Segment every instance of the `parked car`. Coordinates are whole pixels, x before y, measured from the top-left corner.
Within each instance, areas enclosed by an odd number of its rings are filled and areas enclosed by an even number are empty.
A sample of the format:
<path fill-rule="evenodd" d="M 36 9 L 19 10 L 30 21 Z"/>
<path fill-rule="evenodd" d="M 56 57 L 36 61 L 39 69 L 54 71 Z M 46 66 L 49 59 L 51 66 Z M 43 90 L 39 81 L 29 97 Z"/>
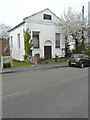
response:
<path fill-rule="evenodd" d="M 69 58 L 69 63 L 68 63 L 70 67 L 73 66 L 78 66 L 82 68 L 85 66 L 90 66 L 90 57 L 86 56 L 88 55 L 82 54 L 75 54 L 70 57 L 72 58 Z"/>

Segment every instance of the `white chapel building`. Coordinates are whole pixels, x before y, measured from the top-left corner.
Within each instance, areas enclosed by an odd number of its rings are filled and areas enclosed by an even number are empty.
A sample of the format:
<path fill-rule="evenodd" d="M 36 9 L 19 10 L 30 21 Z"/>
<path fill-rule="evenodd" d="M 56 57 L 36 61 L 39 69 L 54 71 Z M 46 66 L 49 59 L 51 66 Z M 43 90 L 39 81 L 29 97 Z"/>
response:
<path fill-rule="evenodd" d="M 13 28 L 9 31 L 10 39 L 10 44 L 11 54 L 13 59 L 20 60 L 20 61 L 24 60 L 25 51 L 24 48 L 24 44 L 23 29 L 27 30 L 29 27 L 29 29 L 31 32 L 31 38 L 32 40 L 36 40 L 36 45 L 33 44 L 32 52 L 32 56 L 34 56 L 36 54 L 40 54 L 40 58 L 55 58 L 55 55 L 58 55 L 58 57 L 64 57 L 65 55 L 65 36 L 60 28 L 61 27 L 57 24 L 61 22 L 59 17 L 58 17 L 51 11 L 47 8 L 37 13 L 27 17 L 22 20 L 24 21 Z"/>

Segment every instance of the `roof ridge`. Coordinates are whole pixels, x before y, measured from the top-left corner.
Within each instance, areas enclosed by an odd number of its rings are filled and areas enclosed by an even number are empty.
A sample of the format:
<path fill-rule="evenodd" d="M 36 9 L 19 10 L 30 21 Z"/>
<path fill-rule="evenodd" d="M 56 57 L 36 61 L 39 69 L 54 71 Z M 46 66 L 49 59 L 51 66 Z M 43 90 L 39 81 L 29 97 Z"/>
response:
<path fill-rule="evenodd" d="M 24 20 L 35 15 L 40 13 L 46 10 L 48 10 L 60 20 L 61 20 L 59 17 L 48 8 L 45 9 L 40 11 L 31 15 L 24 18 L 23 20 Z"/>

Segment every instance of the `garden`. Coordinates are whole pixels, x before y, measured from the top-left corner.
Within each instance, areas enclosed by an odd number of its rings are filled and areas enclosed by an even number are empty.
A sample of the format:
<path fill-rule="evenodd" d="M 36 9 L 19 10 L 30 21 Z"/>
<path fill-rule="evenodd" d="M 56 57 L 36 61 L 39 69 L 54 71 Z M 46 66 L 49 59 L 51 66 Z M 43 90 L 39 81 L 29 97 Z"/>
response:
<path fill-rule="evenodd" d="M 27 66 L 31 66 L 36 64 L 29 62 L 24 61 L 26 60 L 21 61 L 17 60 L 12 60 L 12 66 L 10 62 L 6 63 L 3 63 L 3 68 L 13 68 Z M 51 64 L 56 63 L 65 62 L 67 60 L 69 60 L 64 58 L 60 58 L 54 59 L 56 58 L 50 59 L 46 59 L 40 58 L 40 62 L 37 64 Z M 1 61 L 0 63 L 0 68 L 1 66 Z"/>

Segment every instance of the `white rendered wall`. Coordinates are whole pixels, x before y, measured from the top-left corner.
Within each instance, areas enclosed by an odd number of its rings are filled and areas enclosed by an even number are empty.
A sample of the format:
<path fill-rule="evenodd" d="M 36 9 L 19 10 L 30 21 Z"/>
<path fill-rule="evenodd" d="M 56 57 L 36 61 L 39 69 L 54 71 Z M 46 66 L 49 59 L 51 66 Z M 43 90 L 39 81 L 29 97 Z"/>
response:
<path fill-rule="evenodd" d="M 36 54 L 40 54 L 40 57 L 43 58 L 44 58 L 44 49 L 45 43 L 47 40 L 51 41 L 52 47 L 52 58 L 55 58 L 55 54 L 60 55 L 58 56 L 62 56 L 62 48 L 65 48 L 65 43 L 64 34 L 59 32 L 61 31 L 60 30 L 59 27 L 58 27 L 54 25 L 50 25 L 42 24 L 43 23 L 40 24 L 36 23 L 32 23 L 28 22 L 26 26 L 31 32 L 31 36 L 32 34 L 32 32 L 35 31 L 39 31 L 40 32 L 39 37 L 40 48 L 36 49 L 33 49 L 33 57 L 35 53 Z M 60 48 L 55 48 L 55 33 L 60 33 L 60 44 Z"/>
<path fill-rule="evenodd" d="M 25 31 L 28 27 L 31 32 L 31 39 L 32 37 L 32 32 L 35 31 L 39 31 L 40 33 L 39 40 L 40 46 L 41 47 L 37 49 L 33 49 L 33 53 L 32 53 L 34 57 L 34 54 L 40 54 L 40 57 L 43 58 L 44 58 L 44 48 L 46 41 L 50 40 L 49 41 L 51 42 L 52 50 L 52 58 L 55 58 L 55 54 L 57 54 L 59 56 L 65 55 L 66 54 L 62 54 L 62 48 L 65 48 L 65 41 L 64 34 L 60 31 L 60 27 L 58 26 L 57 25 L 58 21 L 59 23 L 60 21 L 52 12 L 51 13 L 48 9 L 44 11 L 34 15 L 35 16 L 28 17 L 30 18 L 25 19 L 25 23 L 12 30 L 10 33 L 10 46 L 11 44 L 11 35 L 13 38 L 13 45 L 14 45 L 12 49 L 12 57 L 18 60 L 24 60 L 23 57 L 24 53 L 25 55 L 24 47 L 24 43 L 23 30 L 25 27 Z M 60 48 L 55 48 L 55 33 L 60 33 Z M 43 18 L 43 14 L 53 15 L 52 16 L 52 20 L 44 20 Z M 17 38 L 17 34 L 20 34 L 20 38 L 21 42 L 20 40 L 21 45 L 20 46 L 20 50 L 18 47 Z"/>
<path fill-rule="evenodd" d="M 24 25 L 21 25 L 10 32 L 10 46 L 11 54 L 13 59 L 21 60 L 25 60 L 23 58 L 24 53 L 25 55 L 24 47 L 24 43 L 23 30 L 25 27 L 24 26 L 26 25 L 22 24 Z M 18 43 L 17 34 L 20 34 L 20 48 L 18 48 Z M 11 35 L 13 38 L 13 49 L 11 46 Z"/>

